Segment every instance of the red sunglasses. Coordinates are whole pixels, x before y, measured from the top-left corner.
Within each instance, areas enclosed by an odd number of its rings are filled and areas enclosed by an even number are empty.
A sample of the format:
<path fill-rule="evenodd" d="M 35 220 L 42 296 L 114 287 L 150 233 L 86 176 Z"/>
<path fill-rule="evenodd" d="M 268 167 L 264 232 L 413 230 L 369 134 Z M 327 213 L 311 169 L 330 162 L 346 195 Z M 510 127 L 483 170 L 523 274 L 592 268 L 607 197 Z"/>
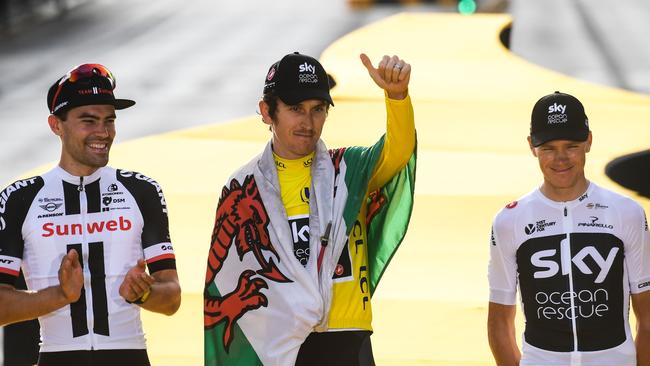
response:
<path fill-rule="evenodd" d="M 60 81 L 56 92 L 52 101 L 51 111 L 54 111 L 55 103 L 64 83 L 69 82 L 73 83 L 81 79 L 89 78 L 95 76 L 100 76 L 106 78 L 110 83 L 112 89 L 114 89 L 116 85 L 115 79 L 111 71 L 101 64 L 82 64 L 69 71 Z"/>

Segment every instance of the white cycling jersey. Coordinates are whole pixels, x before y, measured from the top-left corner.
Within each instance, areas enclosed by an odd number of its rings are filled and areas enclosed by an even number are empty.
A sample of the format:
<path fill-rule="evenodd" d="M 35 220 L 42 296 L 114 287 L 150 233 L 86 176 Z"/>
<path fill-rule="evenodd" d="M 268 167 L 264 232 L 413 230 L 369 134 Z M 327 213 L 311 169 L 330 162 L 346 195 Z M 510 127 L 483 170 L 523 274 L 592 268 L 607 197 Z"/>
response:
<path fill-rule="evenodd" d="M 537 190 L 510 204 L 498 213 L 493 223 L 490 247 L 489 281 L 491 302 L 507 305 L 515 305 L 518 285 L 526 324 L 523 336 L 521 365 L 622 366 L 636 365 L 636 354 L 628 320 L 630 293 L 636 294 L 650 289 L 650 246 L 647 222 L 642 207 L 633 200 L 590 183 L 587 192 L 572 202 L 558 202 L 550 200 Z"/>
<path fill-rule="evenodd" d="M 41 329 L 41 352 L 52 352 L 78 350 L 133 349 L 145 349 L 145 343 L 138 306 L 126 302 L 119 294 L 119 288 L 127 272 L 141 258 L 145 258 L 150 273 L 165 269 L 175 269 L 175 259 L 169 236 L 166 204 L 160 186 L 154 181 L 141 174 L 105 167 L 86 177 L 74 176 L 57 167 L 43 175 L 15 182 L 0 193 L 0 283 L 13 285 L 22 267 L 29 290 L 38 290 L 58 284 L 58 270 L 63 256 L 71 249 L 78 251 L 83 270 L 85 283 L 78 301 L 39 318 Z"/>

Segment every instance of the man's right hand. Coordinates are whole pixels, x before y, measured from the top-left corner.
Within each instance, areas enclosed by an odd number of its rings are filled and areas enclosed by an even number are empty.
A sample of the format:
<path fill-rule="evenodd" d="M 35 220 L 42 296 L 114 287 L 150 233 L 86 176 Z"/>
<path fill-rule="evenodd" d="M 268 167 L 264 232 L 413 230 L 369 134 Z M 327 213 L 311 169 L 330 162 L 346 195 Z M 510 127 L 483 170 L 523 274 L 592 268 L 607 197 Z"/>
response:
<path fill-rule="evenodd" d="M 79 298 L 84 284 L 83 270 L 78 257 L 78 252 L 72 248 L 63 258 L 59 269 L 58 274 L 61 292 L 68 303 L 76 302 Z"/>
<path fill-rule="evenodd" d="M 0 312 L 0 325 L 8 324 L 33 319 L 50 313 L 62 307 L 79 300 L 84 283 L 83 271 L 77 251 L 71 249 L 63 258 L 58 272 L 59 284 L 35 291 L 26 291 L 16 290 L 13 286 L 5 284 L 0 284 L 0 307 L 4 310 Z"/>

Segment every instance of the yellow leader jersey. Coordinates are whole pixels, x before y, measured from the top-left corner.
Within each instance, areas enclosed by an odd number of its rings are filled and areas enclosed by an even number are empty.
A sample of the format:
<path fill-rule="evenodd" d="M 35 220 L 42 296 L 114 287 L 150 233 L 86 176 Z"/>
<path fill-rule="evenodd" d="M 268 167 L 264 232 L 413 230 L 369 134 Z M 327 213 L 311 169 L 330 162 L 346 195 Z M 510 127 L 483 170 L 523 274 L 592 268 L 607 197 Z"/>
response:
<path fill-rule="evenodd" d="M 367 207 L 363 204 L 350 234 L 349 240 L 340 257 L 333 277 L 334 282 L 329 322 L 329 330 L 354 329 L 372 330 L 372 314 L 368 282 L 368 262 L 366 228 Z M 314 152 L 302 158 L 291 160 L 274 155 L 280 186 L 282 200 L 286 211 L 294 242 L 293 252 L 296 258 L 305 266 L 310 259 L 309 246 L 309 192 L 311 185 L 311 168 Z M 414 115 L 410 99 L 409 95 L 403 100 L 393 100 L 386 97 L 387 121 L 387 131 L 381 155 L 371 178 L 366 196 L 385 184 L 406 165 L 415 147 L 415 138 Z"/>

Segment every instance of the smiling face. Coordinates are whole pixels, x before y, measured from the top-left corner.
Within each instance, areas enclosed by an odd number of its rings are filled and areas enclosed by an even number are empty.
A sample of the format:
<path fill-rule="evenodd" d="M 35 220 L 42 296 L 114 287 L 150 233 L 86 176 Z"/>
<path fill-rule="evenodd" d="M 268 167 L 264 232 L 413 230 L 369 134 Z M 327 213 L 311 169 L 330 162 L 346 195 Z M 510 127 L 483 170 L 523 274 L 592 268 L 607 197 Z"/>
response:
<path fill-rule="evenodd" d="M 328 103 L 324 101 L 315 99 L 306 100 L 294 105 L 287 105 L 277 98 L 277 110 L 273 117 L 269 112 L 269 106 L 265 101 L 260 101 L 259 107 L 265 124 L 271 125 L 273 150 L 278 156 L 287 159 L 299 159 L 313 152 L 320 137 L 328 112 Z"/>
<path fill-rule="evenodd" d="M 544 182 L 541 188 L 542 193 L 549 198 L 556 201 L 569 201 L 577 198 L 586 191 L 588 184 L 584 174 L 584 168 L 586 160 L 586 155 L 590 150 L 592 139 L 591 133 L 589 133 L 587 140 L 582 142 L 578 141 L 562 140 L 552 140 L 536 147 L 532 146 L 530 137 L 528 138 L 530 148 L 534 156 L 538 158 L 539 165 L 544 177 Z"/>
<path fill-rule="evenodd" d="M 62 142 L 62 151 L 59 165 L 71 174 L 79 176 L 86 176 L 91 174 L 99 168 L 105 166 L 108 162 L 110 149 L 115 136 L 115 121 L 116 117 L 114 106 L 110 105 L 88 105 L 74 108 L 67 112 L 67 117 L 65 121 L 54 115 L 49 116 L 48 122 L 52 131 L 60 137 Z"/>

